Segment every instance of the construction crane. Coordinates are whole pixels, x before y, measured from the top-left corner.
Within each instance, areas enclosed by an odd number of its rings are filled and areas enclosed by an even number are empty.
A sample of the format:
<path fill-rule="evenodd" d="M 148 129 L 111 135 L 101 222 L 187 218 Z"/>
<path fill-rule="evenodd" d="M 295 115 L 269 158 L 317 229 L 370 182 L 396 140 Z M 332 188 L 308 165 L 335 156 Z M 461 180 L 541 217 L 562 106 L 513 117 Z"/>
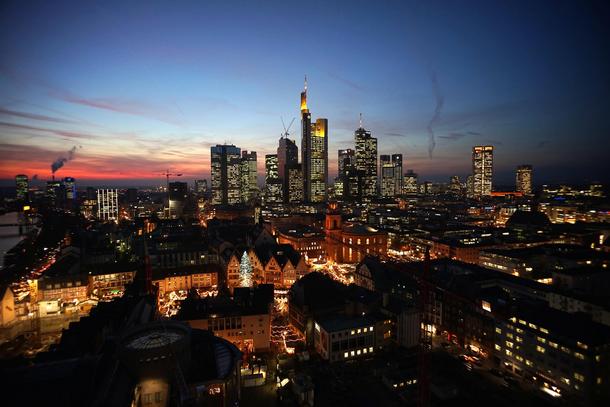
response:
<path fill-rule="evenodd" d="M 290 129 L 295 120 L 294 116 L 292 119 L 292 120 L 289 125 L 288 128 L 286 127 L 282 116 L 281 118 L 280 116 L 284 130 L 284 133 L 281 134 L 281 137 L 285 137 L 287 138 L 290 133 L 289 132 Z"/>
<path fill-rule="evenodd" d="M 166 172 L 161 173 L 161 175 L 165 175 L 166 179 L 167 196 L 168 202 L 168 218 L 171 218 L 170 195 L 169 182 L 169 178 L 170 176 L 174 176 L 178 177 L 184 175 L 181 173 L 170 173 L 170 169 L 168 169 L 164 171 Z"/>

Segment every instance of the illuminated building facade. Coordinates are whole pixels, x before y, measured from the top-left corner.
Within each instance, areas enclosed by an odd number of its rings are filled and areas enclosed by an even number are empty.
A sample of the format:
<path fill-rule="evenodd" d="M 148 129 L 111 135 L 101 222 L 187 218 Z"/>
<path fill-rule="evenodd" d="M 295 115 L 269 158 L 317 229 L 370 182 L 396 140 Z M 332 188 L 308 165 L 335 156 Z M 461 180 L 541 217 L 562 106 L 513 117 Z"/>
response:
<path fill-rule="evenodd" d="M 396 197 L 402 193 L 403 176 L 402 171 L 402 154 L 395 154 L 391 155 L 380 155 L 381 191 L 381 197 Z"/>
<path fill-rule="evenodd" d="M 204 197 L 207 193 L 208 185 L 207 180 L 203 179 L 201 180 L 195 180 L 195 194 L 199 197 Z"/>
<path fill-rule="evenodd" d="M 241 203 L 250 203 L 254 197 L 258 188 L 257 181 L 257 153 L 254 151 L 249 152 L 245 150 L 242 152 L 242 156 L 240 166 L 240 185 Z"/>
<path fill-rule="evenodd" d="M 177 218 L 182 216 L 184 208 L 188 193 L 188 186 L 186 182 L 169 182 L 169 218 Z"/>
<path fill-rule="evenodd" d="M 28 177 L 27 175 L 19 174 L 20 175 L 16 175 L 15 179 L 16 189 L 16 196 L 17 200 L 24 201 L 26 201 L 28 197 L 28 190 L 29 186 L 28 181 Z"/>
<path fill-rule="evenodd" d="M 233 145 L 216 145 L 211 148 L 211 171 L 212 205 L 235 205 L 241 203 L 241 190 L 240 186 L 241 180 L 240 175 L 241 149 Z"/>
<path fill-rule="evenodd" d="M 64 189 L 65 187 L 66 200 L 68 203 L 73 202 L 76 200 L 77 194 L 76 188 L 75 179 L 71 177 L 65 177 L 63 181 Z"/>
<path fill-rule="evenodd" d="M 265 202 L 266 204 L 283 202 L 283 187 L 282 182 L 279 178 L 278 159 L 278 154 L 269 154 L 265 156 Z"/>
<path fill-rule="evenodd" d="M 323 359 L 332 362 L 337 362 L 367 357 L 371 357 L 375 350 L 376 346 L 376 332 L 375 327 L 376 321 L 371 318 L 363 316 L 356 317 L 340 316 L 332 317 L 322 318 L 314 322 L 314 344 L 317 352 Z"/>
<path fill-rule="evenodd" d="M 321 118 L 317 119 L 315 123 L 311 123 L 311 114 L 307 106 L 307 82 L 305 82 L 304 90 L 301 94 L 302 144 L 301 148 L 303 175 L 304 181 L 304 202 L 324 202 L 326 198 L 328 171 L 328 123 L 327 119 Z"/>
<path fill-rule="evenodd" d="M 61 182 L 53 180 L 51 181 L 47 181 L 46 188 L 45 197 L 47 201 L 50 206 L 55 207 L 61 204 L 63 200 Z"/>
<path fill-rule="evenodd" d="M 449 188 L 449 192 L 454 195 L 456 196 L 460 196 L 462 192 L 461 182 L 460 181 L 459 176 L 452 176 L 450 179 Z"/>
<path fill-rule="evenodd" d="M 403 191 L 403 195 L 416 195 L 418 192 L 418 175 L 411 170 L 409 170 L 404 174 Z"/>
<path fill-rule="evenodd" d="M 495 329 L 494 356 L 500 360 L 505 368 L 516 374 L 527 378 L 536 377 L 535 383 L 546 393 L 556 398 L 565 398 L 587 405 L 606 405 L 610 400 L 607 383 L 610 376 L 608 368 L 610 335 L 610 330 L 608 326 L 595 323 L 582 315 L 563 312 L 546 307 L 537 307 L 517 307 L 506 320 L 497 321 Z"/>
<path fill-rule="evenodd" d="M 516 174 L 516 191 L 524 194 L 525 195 L 531 195 L 532 191 L 532 165 L 521 165 L 517 167 Z"/>
<path fill-rule="evenodd" d="M 493 146 L 474 146 L 472 153 L 473 179 L 473 194 L 474 198 L 480 198 L 484 196 L 490 196 L 492 191 L 493 165 Z"/>
<path fill-rule="evenodd" d="M 356 169 L 361 172 L 359 190 L 360 196 L 364 199 L 370 199 L 375 197 L 377 193 L 377 138 L 371 137 L 371 132 L 364 129 L 361 124 L 359 128 L 355 132 L 355 153 Z"/>
<path fill-rule="evenodd" d="M 355 165 L 355 151 L 352 149 L 339 149 L 338 152 L 338 176 L 341 177 L 346 175 L 346 170 L 351 166 Z"/>
<path fill-rule="evenodd" d="M 303 202 L 304 197 L 303 182 L 303 176 L 302 167 L 298 164 L 294 164 L 286 168 L 287 180 L 287 203 L 299 203 Z"/>
<path fill-rule="evenodd" d="M 97 189 L 97 217 L 99 220 L 108 221 L 112 220 L 117 222 L 119 209 L 118 202 L 118 189 Z"/>

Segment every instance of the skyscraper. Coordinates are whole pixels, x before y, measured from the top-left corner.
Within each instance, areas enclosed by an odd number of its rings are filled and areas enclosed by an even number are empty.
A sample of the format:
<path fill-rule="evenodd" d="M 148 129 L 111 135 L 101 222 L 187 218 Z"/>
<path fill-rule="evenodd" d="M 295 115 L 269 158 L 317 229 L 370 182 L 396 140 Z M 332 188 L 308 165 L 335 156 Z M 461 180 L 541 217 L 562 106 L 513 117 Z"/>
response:
<path fill-rule="evenodd" d="M 241 149 L 233 145 L 216 145 L 211 148 L 211 171 L 212 205 L 235 205 L 240 203 L 240 186 L 241 180 L 240 175 Z"/>
<path fill-rule="evenodd" d="M 269 154 L 265 156 L 265 203 L 279 203 L 283 202 L 283 184 L 279 178 L 278 159 L 278 154 Z"/>
<path fill-rule="evenodd" d="M 64 186 L 66 194 L 66 199 L 68 202 L 72 202 L 76 200 L 77 194 L 76 190 L 75 179 L 71 177 L 65 177 L 63 181 Z"/>
<path fill-rule="evenodd" d="M 459 176 L 455 175 L 451 176 L 449 186 L 449 193 L 450 193 L 456 196 L 460 196 L 462 193 L 462 188 Z"/>
<path fill-rule="evenodd" d="M 321 118 L 317 119 L 315 123 L 311 123 L 311 115 L 307 106 L 307 81 L 305 80 L 304 90 L 301 94 L 302 135 L 301 146 L 302 163 L 304 183 L 304 200 L 307 202 L 324 202 L 326 198 L 328 171 L 328 123 L 327 119 Z"/>
<path fill-rule="evenodd" d="M 418 174 L 414 173 L 412 169 L 410 169 L 404 174 L 404 178 L 403 193 L 405 195 L 416 195 L 418 192 Z"/>
<path fill-rule="evenodd" d="M 47 203 L 52 207 L 59 207 L 63 206 L 64 197 L 62 193 L 62 186 L 60 181 L 51 180 L 53 181 L 47 181 L 46 190 L 45 195 Z"/>
<path fill-rule="evenodd" d="M 346 168 L 350 166 L 355 165 L 355 153 L 353 149 L 342 149 L 338 150 L 338 177 L 342 177 L 342 176 L 346 175 Z"/>
<path fill-rule="evenodd" d="M 485 196 L 490 196 L 492 191 L 493 165 L 493 146 L 474 146 L 472 154 L 473 176 L 473 197 L 478 198 Z"/>
<path fill-rule="evenodd" d="M 240 166 L 240 185 L 241 203 L 250 203 L 258 188 L 257 181 L 257 153 L 254 151 L 249 152 L 247 150 L 242 151 L 242 156 Z"/>
<path fill-rule="evenodd" d="M 369 199 L 375 197 L 377 193 L 377 139 L 372 136 L 370 131 L 365 130 L 362 126 L 362 119 L 360 119 L 360 126 L 355 132 L 355 157 L 357 170 L 361 171 L 360 184 L 360 196 L 365 199 Z"/>
<path fill-rule="evenodd" d="M 525 195 L 531 195 L 532 191 L 532 165 L 521 165 L 517 167 L 516 174 L 516 191 L 521 192 Z"/>
<path fill-rule="evenodd" d="M 203 179 L 201 180 L 195 180 L 195 191 L 196 195 L 200 198 L 204 197 L 207 193 L 208 185 L 207 180 Z"/>
<path fill-rule="evenodd" d="M 97 219 L 105 221 L 114 220 L 114 221 L 118 220 L 118 189 L 97 189 Z"/>
<path fill-rule="evenodd" d="M 403 181 L 402 168 L 402 154 L 395 154 L 391 155 L 380 155 L 380 162 L 381 184 L 381 197 L 394 197 L 402 193 L 402 185 Z"/>
<path fill-rule="evenodd" d="M 277 150 L 279 178 L 283 185 L 284 198 L 287 202 L 289 196 L 288 191 L 289 187 L 288 172 L 288 168 L 292 168 L 296 165 L 298 165 L 298 148 L 294 140 L 282 136 L 279 140 L 279 145 Z"/>
<path fill-rule="evenodd" d="M 17 200 L 22 201 L 26 201 L 28 197 L 28 192 L 29 186 L 28 181 L 28 177 L 27 175 L 19 174 L 20 175 L 16 175 L 15 179 L 16 187 L 16 196 Z"/>
<path fill-rule="evenodd" d="M 304 198 L 303 193 L 304 193 L 303 186 L 303 175 L 302 168 L 298 163 L 287 167 L 288 192 L 287 202 L 292 203 L 302 203 Z"/>
<path fill-rule="evenodd" d="M 188 184 L 185 182 L 169 182 L 169 218 L 175 219 L 181 217 L 183 213 L 184 208 L 188 193 Z"/>

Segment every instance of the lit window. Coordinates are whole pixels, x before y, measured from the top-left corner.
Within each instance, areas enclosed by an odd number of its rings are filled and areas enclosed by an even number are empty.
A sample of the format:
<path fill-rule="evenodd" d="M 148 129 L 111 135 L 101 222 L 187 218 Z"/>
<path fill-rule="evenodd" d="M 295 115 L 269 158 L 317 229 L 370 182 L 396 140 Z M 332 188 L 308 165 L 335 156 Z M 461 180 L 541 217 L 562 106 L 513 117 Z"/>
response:
<path fill-rule="evenodd" d="M 509 332 L 509 333 L 506 334 L 507 337 L 512 339 L 513 338 L 513 334 Z"/>
<path fill-rule="evenodd" d="M 349 353 L 348 352 L 344 352 L 344 358 L 345 358 L 349 357 Z"/>
<path fill-rule="evenodd" d="M 527 322 L 525 320 L 519 319 L 519 323 L 523 325 L 527 325 Z"/>
<path fill-rule="evenodd" d="M 537 337 L 537 340 L 542 343 L 546 343 L 546 339 L 541 337 Z"/>
<path fill-rule="evenodd" d="M 584 360 L 584 355 L 578 352 L 574 352 L 574 355 L 577 359 Z"/>
<path fill-rule="evenodd" d="M 366 348 L 364 348 L 363 351 L 364 355 L 365 354 L 368 352 Z"/>
<path fill-rule="evenodd" d="M 505 352 L 507 356 L 512 356 L 512 352 L 508 349 L 506 349 Z"/>
<path fill-rule="evenodd" d="M 519 328 L 516 328 L 516 332 L 522 334 L 524 332 L 523 329 Z"/>
<path fill-rule="evenodd" d="M 496 326 L 495 331 L 496 333 L 501 334 L 502 332 L 501 328 L 497 327 Z"/>
<path fill-rule="evenodd" d="M 370 329 L 368 330 L 373 331 L 373 326 L 372 326 L 368 328 Z M 388 322 L 389 322 L 389 321 L 388 320 Z"/>
<path fill-rule="evenodd" d="M 516 360 L 520 361 L 518 362 L 523 362 L 524 359 L 522 359 L 524 358 L 518 355 L 515 356 Z"/>
<path fill-rule="evenodd" d="M 574 373 L 574 378 L 579 381 L 582 382 L 586 381 L 585 380 L 585 379 L 584 375 L 583 375 L 579 373 Z"/>
<path fill-rule="evenodd" d="M 549 340 L 549 345 L 552 347 L 557 349 L 558 348 L 558 344 L 554 342 L 550 341 Z"/>
<path fill-rule="evenodd" d="M 350 354 L 352 356 L 356 355 L 355 354 L 355 351 L 351 351 Z"/>
<path fill-rule="evenodd" d="M 356 353 L 358 355 L 362 354 L 361 353 L 361 350 L 357 350 Z"/>
<path fill-rule="evenodd" d="M 536 346 L 536 350 L 541 353 L 545 353 L 545 348 L 544 348 L 540 346 Z"/>
<path fill-rule="evenodd" d="M 520 336 L 516 336 L 515 339 L 518 343 L 522 343 L 523 341 L 523 340 Z"/>
<path fill-rule="evenodd" d="M 577 346 L 581 348 L 582 349 L 587 350 L 588 348 L 589 347 L 585 344 L 580 342 L 577 342 Z"/>
<path fill-rule="evenodd" d="M 550 332 L 546 329 L 542 327 L 540 327 L 539 330 L 544 333 L 547 334 Z"/>
<path fill-rule="evenodd" d="M 533 363 L 529 360 L 525 360 L 526 365 L 531 367 L 532 365 L 533 367 Z"/>
<path fill-rule="evenodd" d="M 602 377 L 597 377 L 596 380 L 596 384 L 600 385 L 601 383 L 602 385 Z"/>
<path fill-rule="evenodd" d="M 364 332 L 366 332 L 364 333 L 368 332 L 368 328 L 364 328 L 363 331 Z"/>
<path fill-rule="evenodd" d="M 507 341 L 506 342 L 506 346 L 510 348 L 513 348 L 513 342 Z"/>
<path fill-rule="evenodd" d="M 528 325 L 530 328 L 537 329 L 537 326 L 535 324 L 531 323 L 528 324 Z"/>
<path fill-rule="evenodd" d="M 562 346 L 561 349 L 564 353 L 570 354 L 571 352 L 569 348 Z"/>
<path fill-rule="evenodd" d="M 496 350 L 501 351 L 502 349 L 500 345 L 496 344 L 494 346 Z"/>
<path fill-rule="evenodd" d="M 373 347 L 369 347 L 369 352 L 373 352 Z"/>
<path fill-rule="evenodd" d="M 355 333 L 355 332 L 353 329 L 351 332 L 351 335 L 354 335 Z"/>

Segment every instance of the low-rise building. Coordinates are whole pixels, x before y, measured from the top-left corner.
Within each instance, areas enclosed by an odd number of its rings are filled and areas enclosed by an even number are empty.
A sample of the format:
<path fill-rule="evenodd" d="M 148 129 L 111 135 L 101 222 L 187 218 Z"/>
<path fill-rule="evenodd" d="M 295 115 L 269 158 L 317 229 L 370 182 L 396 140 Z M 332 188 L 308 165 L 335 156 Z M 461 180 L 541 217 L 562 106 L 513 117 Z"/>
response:
<path fill-rule="evenodd" d="M 314 323 L 314 345 L 317 351 L 323 359 L 332 362 L 344 361 L 357 358 L 372 356 L 377 347 L 376 342 L 376 331 L 375 326 L 377 322 L 375 319 L 367 316 L 348 316 L 339 315 L 317 319 Z"/>
<path fill-rule="evenodd" d="M 190 298 L 184 301 L 176 318 L 187 322 L 193 328 L 208 330 L 212 331 L 215 335 L 223 338 L 233 343 L 244 353 L 265 351 L 270 349 L 271 320 L 271 314 L 273 303 L 273 286 L 265 284 L 255 288 L 243 287 L 235 287 L 233 297 L 219 296 L 200 299 Z"/>
<path fill-rule="evenodd" d="M 163 269 L 153 270 L 152 283 L 158 287 L 160 296 L 171 291 L 197 289 L 212 289 L 217 287 L 219 275 L 221 271 L 221 267 L 215 264 L 201 264 L 203 265 L 185 266 L 179 268 Z"/>

